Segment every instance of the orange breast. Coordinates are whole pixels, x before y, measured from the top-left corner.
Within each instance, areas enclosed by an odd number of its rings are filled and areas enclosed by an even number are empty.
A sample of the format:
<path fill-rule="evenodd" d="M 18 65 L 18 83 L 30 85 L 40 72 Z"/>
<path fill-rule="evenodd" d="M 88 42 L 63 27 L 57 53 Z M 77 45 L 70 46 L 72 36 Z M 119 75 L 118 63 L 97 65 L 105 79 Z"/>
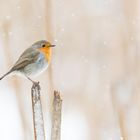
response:
<path fill-rule="evenodd" d="M 51 56 L 51 48 L 50 47 L 46 48 L 47 47 L 43 48 L 38 49 L 44 54 L 46 59 L 47 59 L 48 62 L 50 62 Z"/>

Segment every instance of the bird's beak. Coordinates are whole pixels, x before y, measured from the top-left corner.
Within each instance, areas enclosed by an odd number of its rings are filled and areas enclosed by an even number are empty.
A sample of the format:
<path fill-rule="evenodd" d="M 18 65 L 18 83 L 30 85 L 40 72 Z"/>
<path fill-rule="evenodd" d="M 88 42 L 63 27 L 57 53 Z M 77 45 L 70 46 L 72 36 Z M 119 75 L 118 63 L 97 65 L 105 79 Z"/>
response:
<path fill-rule="evenodd" d="M 57 45 L 52 45 L 49 47 L 55 47 Z"/>

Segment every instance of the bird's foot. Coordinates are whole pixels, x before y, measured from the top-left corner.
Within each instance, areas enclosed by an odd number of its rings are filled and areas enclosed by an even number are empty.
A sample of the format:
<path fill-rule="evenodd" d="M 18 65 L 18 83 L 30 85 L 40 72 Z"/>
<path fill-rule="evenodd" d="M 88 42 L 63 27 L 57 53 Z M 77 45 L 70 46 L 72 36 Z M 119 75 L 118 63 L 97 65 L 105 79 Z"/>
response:
<path fill-rule="evenodd" d="M 33 87 L 37 87 L 39 91 L 41 89 L 39 83 L 39 82 L 32 81 L 33 85 Z"/>
<path fill-rule="evenodd" d="M 33 87 L 38 87 L 39 91 L 40 89 L 39 81 L 37 82 L 32 80 L 32 79 L 27 76 L 26 76 L 29 81 L 30 79 L 31 83 L 32 81 Z"/>

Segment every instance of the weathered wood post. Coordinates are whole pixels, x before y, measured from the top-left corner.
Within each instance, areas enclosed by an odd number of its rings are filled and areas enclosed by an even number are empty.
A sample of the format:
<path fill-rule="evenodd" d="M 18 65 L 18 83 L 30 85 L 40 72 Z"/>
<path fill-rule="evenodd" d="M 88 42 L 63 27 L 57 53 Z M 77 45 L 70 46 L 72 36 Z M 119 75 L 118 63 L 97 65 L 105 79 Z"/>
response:
<path fill-rule="evenodd" d="M 43 118 L 42 107 L 40 95 L 40 88 L 39 81 L 38 83 L 34 83 L 31 89 L 32 104 L 33 116 L 34 133 L 35 140 L 45 140 L 45 137 L 44 124 Z"/>

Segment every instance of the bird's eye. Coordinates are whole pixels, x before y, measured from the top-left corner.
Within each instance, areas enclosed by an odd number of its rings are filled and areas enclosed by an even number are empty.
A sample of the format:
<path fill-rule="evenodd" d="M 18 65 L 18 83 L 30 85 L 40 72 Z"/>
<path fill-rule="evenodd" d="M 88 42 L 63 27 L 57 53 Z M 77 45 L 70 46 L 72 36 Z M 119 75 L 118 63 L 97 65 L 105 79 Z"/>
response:
<path fill-rule="evenodd" d="M 42 44 L 43 49 L 46 45 L 44 44 Z"/>

